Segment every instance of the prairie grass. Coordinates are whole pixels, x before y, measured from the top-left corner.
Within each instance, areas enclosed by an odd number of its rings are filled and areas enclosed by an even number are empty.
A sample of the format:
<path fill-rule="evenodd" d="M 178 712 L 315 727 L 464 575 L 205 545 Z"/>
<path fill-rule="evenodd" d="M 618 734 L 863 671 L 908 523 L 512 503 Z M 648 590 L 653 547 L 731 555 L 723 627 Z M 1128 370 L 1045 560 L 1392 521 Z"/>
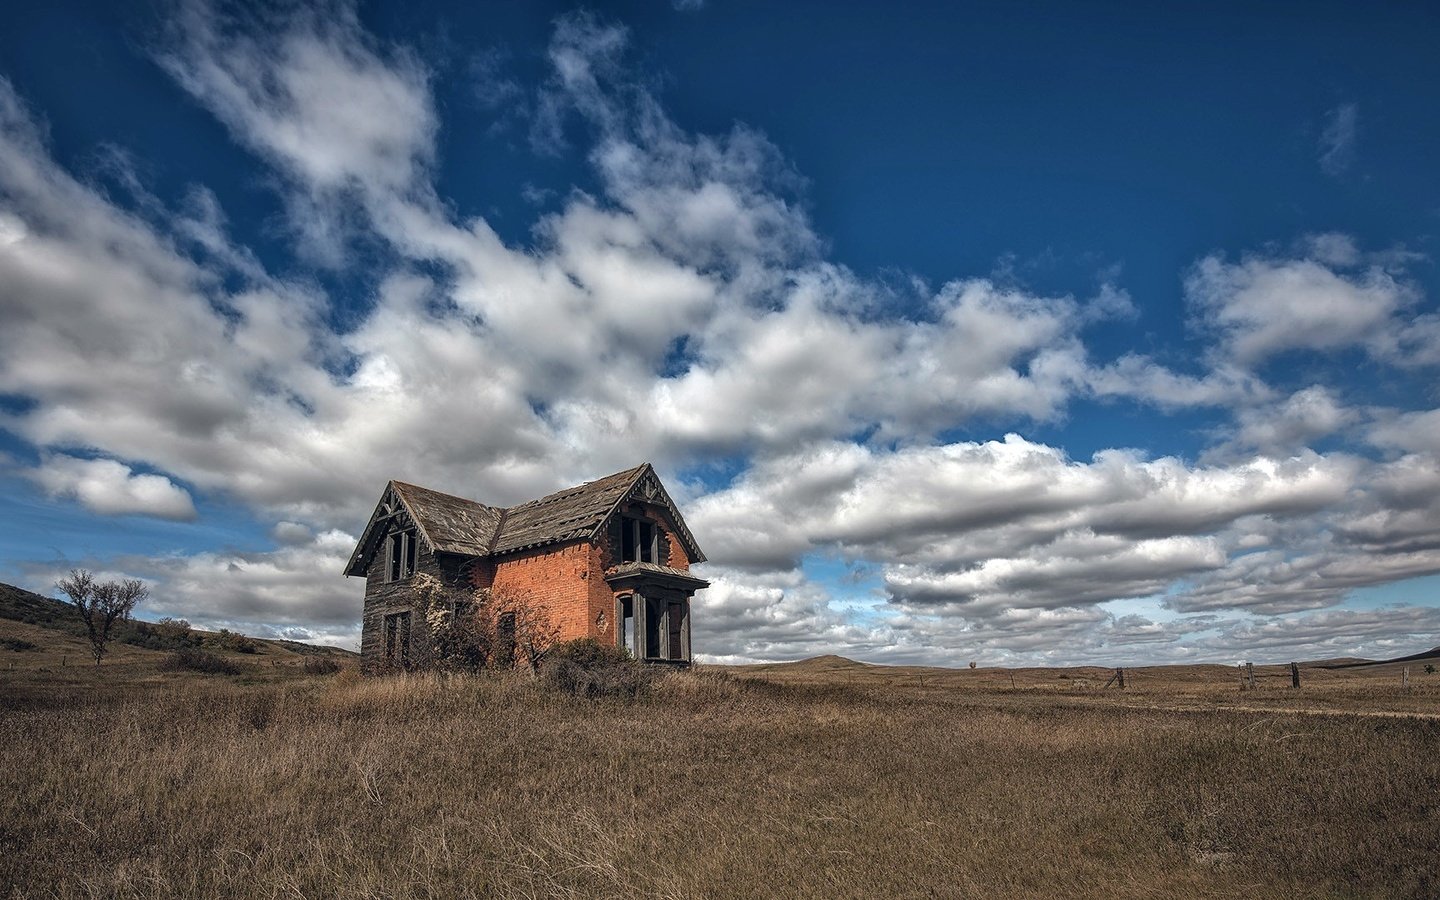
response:
<path fill-rule="evenodd" d="M 495 897 L 1425 897 L 1440 894 L 1440 721 L 1069 703 L 1067 696 L 818 679 L 800 684 L 708 673 L 669 673 L 642 700 L 589 702 L 560 696 L 525 678 L 359 678 L 350 672 L 246 684 L 188 674 L 109 691 L 50 691 L 0 709 L 0 895 L 19 897 L 261 897 L 410 898 Z"/>

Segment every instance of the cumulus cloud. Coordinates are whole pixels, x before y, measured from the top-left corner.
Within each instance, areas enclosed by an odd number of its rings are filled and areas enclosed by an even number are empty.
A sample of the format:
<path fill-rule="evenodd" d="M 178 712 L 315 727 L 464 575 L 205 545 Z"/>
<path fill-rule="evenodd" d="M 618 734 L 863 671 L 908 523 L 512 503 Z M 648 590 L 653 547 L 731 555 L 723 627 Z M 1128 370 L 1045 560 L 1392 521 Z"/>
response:
<path fill-rule="evenodd" d="M 105 561 L 79 560 L 103 578 L 139 578 L 151 586 L 151 596 L 137 612 L 149 620 L 172 616 L 209 630 L 224 628 L 258 636 L 310 641 L 358 648 L 359 626 L 353 581 L 338 577 L 354 548 L 355 536 L 334 530 L 317 534 L 311 542 L 267 552 L 212 552 L 154 557 L 127 556 Z M 28 567 L 29 582 L 42 592 L 67 570 L 68 566 L 32 565 Z"/>
<path fill-rule="evenodd" d="M 297 12 L 278 22 L 242 17 L 228 22 L 204 4 L 187 6 L 166 63 L 182 84 L 306 193 L 359 192 L 368 224 L 401 256 L 360 321 L 337 333 L 325 297 L 264 272 L 223 234 L 223 216 L 203 192 L 176 232 L 126 212 L 57 165 L 13 90 L 4 89 L 3 188 L 15 238 L 0 253 L 7 285 L 0 389 L 38 400 L 37 408 L 13 419 L 14 430 L 39 447 L 77 445 L 152 464 L 205 490 L 220 491 L 278 516 L 328 527 L 362 517 L 375 485 L 395 475 L 507 503 L 647 457 L 672 467 L 715 453 L 745 453 L 871 430 L 888 439 L 920 439 L 977 416 L 1054 418 L 1082 381 L 1086 354 L 1075 333 L 1092 316 L 1070 297 L 1043 298 L 973 279 L 942 285 L 916 319 L 885 316 L 877 286 L 815 256 L 820 243 L 786 189 L 791 177 L 771 144 L 744 127 L 718 138 L 689 135 L 664 116 L 651 96 L 609 74 L 626 36 L 579 16 L 561 22 L 551 52 L 557 74 L 547 91 L 594 130 L 603 197 L 578 194 L 538 224 L 539 250 L 505 246 L 483 220 L 456 222 L 434 200 L 425 175 L 433 155 L 434 117 L 425 74 L 405 51 L 375 47 L 348 13 L 325 19 Z"/>
<path fill-rule="evenodd" d="M 1212 593 L 1224 609 L 1328 605 L 1353 586 L 1390 581 L 1395 571 L 1435 565 L 1433 560 L 1406 558 L 1399 547 L 1336 583 L 1323 604 L 1292 599 L 1303 591 L 1288 571 L 1266 570 L 1267 580 L 1241 578 L 1242 562 L 1281 538 L 1273 529 L 1301 521 L 1308 530 L 1328 528 L 1320 517 L 1348 507 L 1365 466 L 1352 456 L 1305 453 L 1284 459 L 1259 457 L 1227 465 L 1193 466 L 1174 458 L 1148 459 L 1133 451 L 1104 451 L 1088 462 L 1071 461 L 1062 451 L 1011 435 L 1004 440 L 883 451 L 842 442 L 757 463 L 727 489 L 700 498 L 692 504 L 692 527 L 716 563 L 755 573 L 792 570 L 806 554 L 824 551 L 880 565 L 888 602 L 914 614 L 982 623 L 1029 609 L 1085 608 L 1128 598 L 1151 598 L 1188 611 L 1214 608 L 1198 598 L 1208 590 L 1192 584 L 1226 585 Z M 1170 595 L 1182 587 L 1189 599 L 1176 602 Z"/>
<path fill-rule="evenodd" d="M 136 473 L 128 466 L 115 460 L 101 459 L 86 459 L 54 454 L 43 461 L 42 466 L 26 474 L 53 497 L 77 500 L 89 510 L 104 515 L 138 514 L 188 522 L 196 518 L 196 511 L 190 494 L 163 475 Z"/>
<path fill-rule="evenodd" d="M 1259 404 L 1237 410 L 1237 428 L 1232 440 L 1215 449 L 1218 455 L 1257 451 L 1268 456 L 1287 455 L 1311 446 L 1315 441 L 1333 434 L 1360 420 L 1362 413 L 1344 406 L 1329 388 L 1321 385 L 1312 385 L 1293 394 L 1279 403 Z"/>
<path fill-rule="evenodd" d="M 1208 256 L 1194 266 L 1185 283 L 1187 297 L 1203 324 L 1217 334 L 1227 356 L 1242 365 L 1253 365 L 1287 350 L 1335 350 L 1359 345 L 1377 357 L 1392 358 L 1397 354 L 1397 314 L 1418 300 L 1415 290 L 1378 266 L 1353 273 L 1339 272 L 1315 260 L 1253 257 L 1232 264 L 1217 256 Z"/>
<path fill-rule="evenodd" d="M 556 154 L 582 144 L 595 182 L 549 200 L 525 247 L 506 243 L 484 218 L 462 218 L 436 195 L 437 77 L 412 51 L 374 40 L 348 4 L 254 13 L 183 3 L 158 58 L 183 89 L 279 176 L 271 183 L 313 258 L 373 273 L 373 292 L 342 318 L 313 284 L 277 276 L 228 236 L 220 202 L 200 186 L 174 211 L 148 198 L 144 216 L 71 174 L 51 157 L 42 126 L 7 83 L 0 89 L 0 393 L 28 401 L 0 423 L 44 455 L 37 482 L 94 508 L 193 517 L 190 495 L 168 478 L 112 461 L 126 459 L 269 516 L 278 550 L 126 561 L 166 592 L 163 609 L 226 627 L 305 629 L 331 640 L 350 633 L 358 599 L 337 573 L 381 485 L 394 476 L 503 505 L 651 458 L 668 475 L 716 461 L 739 472 L 723 490 L 692 485 L 691 524 L 714 562 L 696 621 L 697 646 L 719 659 L 794 657 L 830 650 L 892 661 L 1014 654 L 1100 658 L 1108 646 L 1164 647 L 1176 659 L 1222 634 L 1235 610 L 1275 613 L 1335 604 L 1351 588 L 1434 571 L 1433 429 L 1425 411 L 1355 412 L 1326 384 L 1276 389 L 1262 378 L 1263 364 L 1285 352 L 1361 349 L 1380 365 L 1440 364 L 1440 318 L 1422 313 L 1402 255 L 1366 254 L 1345 234 L 1309 235 L 1292 255 L 1201 259 L 1186 277 L 1186 299 L 1213 351 L 1188 374 L 1136 353 L 1096 362 L 1083 339 L 1087 327 L 1137 316 L 1128 294 L 1108 283 L 1094 298 L 1037 294 L 1003 280 L 962 277 L 916 293 L 899 312 L 888 287 L 831 261 L 805 210 L 804 183 L 765 136 L 741 124 L 714 136 L 685 131 L 626 65 L 629 33 L 583 13 L 559 19 L 546 55 L 550 74 L 524 102 L 535 143 Z M 1061 422 L 1076 397 L 1176 408 L 1235 409 L 1235 426 L 1201 464 L 1116 448 L 1074 461 L 1061 448 L 1027 440 L 953 441 L 955 430 Z M 848 603 L 804 575 L 803 560 L 819 552 L 866 564 L 874 592 Z M 1309 447 L 1373 418 L 1381 462 Z M 522 88 L 482 59 L 473 74 L 496 105 L 521 103 Z M 1106 607 L 1129 598 L 1149 598 L 1155 619 Z"/>
<path fill-rule="evenodd" d="M 434 160 L 434 139 L 439 125 L 429 89 L 429 72 L 414 54 L 403 48 L 384 48 L 361 28 L 353 5 L 343 2 L 277 7 L 218 6 L 204 0 L 186 0 L 175 7 L 168 42 L 157 58 L 174 79 L 227 125 L 237 139 L 270 161 L 304 192 L 287 198 L 292 222 L 314 256 L 338 266 L 348 239 L 347 203 L 367 204 L 372 194 L 426 192 L 425 173 Z"/>

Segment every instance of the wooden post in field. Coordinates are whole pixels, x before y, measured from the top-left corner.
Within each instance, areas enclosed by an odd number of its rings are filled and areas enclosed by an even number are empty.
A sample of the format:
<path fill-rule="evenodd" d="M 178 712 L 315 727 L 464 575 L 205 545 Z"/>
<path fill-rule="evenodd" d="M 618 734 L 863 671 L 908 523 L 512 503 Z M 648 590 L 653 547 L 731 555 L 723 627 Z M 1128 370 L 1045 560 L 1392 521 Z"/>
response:
<path fill-rule="evenodd" d="M 1126 686 L 1123 668 L 1117 666 L 1116 673 L 1116 678 L 1119 689 L 1124 690 Z"/>
<path fill-rule="evenodd" d="M 1254 666 L 1253 662 L 1248 662 L 1245 664 L 1246 668 L 1246 680 L 1249 690 L 1251 691 L 1255 690 L 1255 683 Z"/>
<path fill-rule="evenodd" d="M 1300 687 L 1300 676 L 1297 662 L 1292 662 L 1290 665 L 1292 684 L 1292 688 L 1297 689 Z"/>
<path fill-rule="evenodd" d="M 1012 687 L 1012 690 L 1016 688 L 1015 680 L 1013 670 L 1008 673 Z"/>
<path fill-rule="evenodd" d="M 1409 689 L 1409 667 L 1404 667 L 1402 670 L 1402 689 L 1407 690 Z"/>

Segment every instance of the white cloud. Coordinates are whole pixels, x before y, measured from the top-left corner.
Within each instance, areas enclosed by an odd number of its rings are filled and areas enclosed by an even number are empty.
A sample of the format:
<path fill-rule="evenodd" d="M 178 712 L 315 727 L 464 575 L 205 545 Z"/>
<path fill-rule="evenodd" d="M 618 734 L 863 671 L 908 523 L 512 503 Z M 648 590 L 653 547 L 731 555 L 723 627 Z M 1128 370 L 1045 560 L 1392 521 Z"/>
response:
<path fill-rule="evenodd" d="M 562 18 L 548 52 L 551 75 L 530 110 L 535 139 L 553 149 L 583 132 L 597 179 L 593 191 L 557 195 L 526 246 L 509 246 L 483 218 L 461 220 L 435 193 L 439 116 L 428 69 L 413 52 L 374 41 L 347 5 L 227 18 L 203 2 L 182 7 L 163 62 L 183 87 L 279 174 L 279 198 L 308 242 L 329 264 L 373 266 L 377 288 L 343 328 L 317 289 L 276 277 L 229 237 L 218 199 L 198 187 L 176 212 L 148 199 L 143 217 L 71 175 L 51 158 L 40 126 L 5 83 L 0 98 L 0 392 L 33 400 L 0 424 L 41 451 L 53 489 L 93 507 L 194 515 L 189 495 L 166 477 L 70 455 L 76 448 L 142 464 L 271 516 L 277 551 L 128 561 L 165 589 L 164 610 L 226 627 L 307 629 L 336 640 L 353 630 L 359 593 L 339 577 L 350 539 L 388 477 L 504 504 L 651 458 L 668 474 L 693 462 L 740 457 L 746 465 L 728 489 L 694 498 L 690 522 L 715 562 L 697 621 L 697 646 L 723 658 L 801 656 L 831 650 L 882 659 L 1101 658 L 1111 646 L 1159 646 L 1178 659 L 1257 610 L 1267 613 L 1334 604 L 1350 589 L 1436 570 L 1435 430 L 1423 410 L 1360 414 L 1326 383 L 1273 389 L 1256 372 L 1281 352 L 1362 349 L 1383 366 L 1440 363 L 1440 317 L 1414 314 L 1419 294 L 1402 276 L 1411 254 L 1366 255 L 1344 234 L 1310 235 L 1292 257 L 1204 258 L 1188 273 L 1186 295 L 1214 350 L 1191 374 L 1134 353 L 1096 365 L 1081 336 L 1097 322 L 1135 316 L 1128 294 L 1108 283 L 1094 299 L 1039 295 L 986 278 L 914 287 L 913 313 L 896 314 L 887 287 L 829 261 L 802 203 L 803 183 L 765 136 L 740 124 L 721 136 L 686 133 L 623 65 L 629 35 L 583 14 Z M 1162 409 L 1235 409 L 1235 428 L 1202 464 L 1119 449 L 1072 461 L 1061 448 L 1026 440 L 940 442 L 956 429 L 1061 422 L 1074 397 L 1132 400 Z M 817 550 L 867 565 L 879 592 L 846 606 L 796 566 Z M 1355 429 L 1376 416 L 1369 439 L 1394 457 L 1382 463 L 1308 450 L 1310 443 Z M 1144 598 L 1155 618 L 1105 608 L 1122 598 Z M 352 240 L 384 248 L 362 260 Z M 507 104 L 519 88 L 496 81 Z"/>
<path fill-rule="evenodd" d="M 40 467 L 26 474 L 53 497 L 77 500 L 89 510 L 104 515 L 138 514 L 188 522 L 196 518 L 196 511 L 190 494 L 163 475 L 135 473 L 129 466 L 109 459 L 84 459 L 61 455 L 53 455 L 46 458 Z"/>
<path fill-rule="evenodd" d="M 314 540 L 315 536 L 311 528 L 299 523 L 282 521 L 275 524 L 271 530 L 271 537 L 279 543 L 287 545 L 302 545 L 307 544 Z"/>
<path fill-rule="evenodd" d="M 1440 409 L 1399 413 L 1391 410 L 1381 414 L 1380 421 L 1369 431 L 1369 440 L 1377 446 L 1440 456 Z"/>
<path fill-rule="evenodd" d="M 1353 237 L 1339 232 L 1328 232 L 1306 235 L 1302 242 L 1308 252 L 1308 257 L 1328 266 L 1341 268 L 1356 266 L 1362 261 L 1363 257 Z"/>
<path fill-rule="evenodd" d="M 1187 298 L 1203 324 L 1219 336 L 1226 358 L 1249 367 L 1286 350 L 1336 350 L 1359 345 L 1378 358 L 1393 358 L 1397 351 L 1397 314 L 1418 299 L 1415 290 L 1378 266 L 1351 274 L 1340 273 L 1315 260 L 1250 257 L 1238 263 L 1228 263 L 1218 256 L 1208 256 L 1195 265 L 1185 281 Z"/>
<path fill-rule="evenodd" d="M 252 635 L 312 641 L 358 648 L 360 598 L 355 589 L 360 582 L 340 575 L 354 547 L 355 537 L 339 530 L 317 533 L 313 541 L 268 552 L 243 553 L 216 551 L 185 556 L 123 557 L 107 564 L 122 575 L 144 579 L 151 587 L 151 596 L 140 611 L 148 619 L 170 616 L 185 619 L 196 626 L 210 629 L 227 628 Z M 47 573 L 36 573 L 35 582 L 54 583 Z"/>
<path fill-rule="evenodd" d="M 172 48 L 159 59 L 180 84 L 225 122 L 238 138 L 318 191 L 375 186 L 386 190 L 413 186 L 433 157 L 433 139 L 438 126 L 428 87 L 429 75 L 418 59 L 403 49 L 385 53 L 360 28 L 353 7 L 342 3 L 292 8 L 281 14 L 222 11 L 200 0 L 180 5 L 175 17 Z"/>
<path fill-rule="evenodd" d="M 1237 448 L 1270 456 L 1291 454 L 1310 446 L 1312 442 L 1333 434 L 1360 420 L 1360 412 L 1343 406 L 1330 389 L 1320 385 L 1312 385 L 1293 394 L 1280 403 L 1257 405 L 1238 410 L 1236 417 L 1239 426 L 1234 437 L 1219 450 L 1232 455 Z"/>
<path fill-rule="evenodd" d="M 222 10 L 206 0 L 184 0 L 174 11 L 168 48 L 157 58 L 175 80 L 226 124 L 236 139 L 269 160 L 302 191 L 286 197 L 291 223 L 311 257 L 337 267 L 343 263 L 355 223 L 353 205 L 369 207 L 376 195 L 401 194 L 431 200 L 426 175 L 435 158 L 434 141 L 439 125 L 429 88 L 430 73 L 414 54 L 402 48 L 383 48 L 360 27 L 354 7 L 346 1 L 259 10 L 230 6 Z"/>
<path fill-rule="evenodd" d="M 1306 519 L 1347 502 L 1363 466 L 1354 458 L 1306 453 L 1290 458 L 1256 458 L 1224 466 L 1192 467 L 1173 457 L 1149 461 L 1133 451 L 1105 451 L 1088 463 L 1069 460 L 1062 451 L 1011 435 L 1002 442 L 966 443 L 883 451 L 841 442 L 760 461 L 727 489 L 693 502 L 691 525 L 715 562 L 758 572 L 787 569 L 807 553 L 824 550 L 881 564 L 892 600 L 918 608 L 950 607 L 956 614 L 982 618 L 1018 608 L 1080 606 L 1165 592 L 1180 580 L 1229 565 L 1234 531 L 1253 530 L 1254 522 Z"/>
<path fill-rule="evenodd" d="M 1107 365 L 1090 369 L 1086 375 L 1087 386 L 1093 395 L 1102 399 L 1127 398 L 1167 411 L 1195 407 L 1236 407 L 1266 400 L 1272 396 L 1272 389 L 1252 373 L 1236 365 L 1220 362 L 1200 377 L 1179 373 L 1144 356 L 1128 354 Z"/>

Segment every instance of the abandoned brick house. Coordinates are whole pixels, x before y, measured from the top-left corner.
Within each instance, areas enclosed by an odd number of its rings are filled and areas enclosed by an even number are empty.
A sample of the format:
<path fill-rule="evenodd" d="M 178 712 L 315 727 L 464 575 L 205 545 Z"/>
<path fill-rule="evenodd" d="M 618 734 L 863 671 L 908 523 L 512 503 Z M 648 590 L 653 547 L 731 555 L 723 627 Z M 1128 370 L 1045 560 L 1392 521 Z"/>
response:
<path fill-rule="evenodd" d="M 691 596 L 709 583 L 688 573 L 690 565 L 705 559 L 673 501 L 648 463 L 509 508 L 498 508 L 398 481 L 389 482 L 345 569 L 345 575 L 366 577 L 362 627 L 362 664 L 368 668 L 408 665 L 427 639 L 423 621 L 411 606 L 410 577 L 423 572 L 456 586 L 519 590 L 546 612 L 564 640 L 589 636 L 624 648 L 641 660 L 683 666 L 691 661 Z"/>

